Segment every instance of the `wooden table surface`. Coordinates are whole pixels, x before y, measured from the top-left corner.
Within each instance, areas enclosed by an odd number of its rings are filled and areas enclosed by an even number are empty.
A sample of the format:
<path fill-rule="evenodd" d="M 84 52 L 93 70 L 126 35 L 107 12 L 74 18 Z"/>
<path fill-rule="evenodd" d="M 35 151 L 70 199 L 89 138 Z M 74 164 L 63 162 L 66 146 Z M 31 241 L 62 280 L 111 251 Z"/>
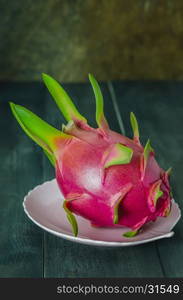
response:
<path fill-rule="evenodd" d="M 24 195 L 35 186 L 54 177 L 54 171 L 38 146 L 27 137 L 13 117 L 9 109 L 8 100 L 23 105 L 32 110 L 46 120 L 59 128 L 64 121 L 55 104 L 52 100 L 42 83 L 0 83 L 0 90 L 0 277 L 183 277 L 183 223 L 181 219 L 174 229 L 175 233 L 174 237 L 153 242 L 133 247 L 123 248 L 100 248 L 73 243 L 54 236 L 42 230 L 32 223 L 24 213 L 22 205 Z M 105 83 L 101 84 L 105 102 L 105 113 L 112 129 L 121 132 L 125 126 L 126 135 L 131 136 L 131 131 L 129 121 L 129 112 L 133 111 L 137 116 L 140 127 L 141 139 L 144 144 L 149 137 L 157 155 L 157 159 L 163 168 L 173 167 L 172 180 L 174 199 L 183 207 L 183 105 L 183 82 L 124 82 Z M 88 120 L 91 125 L 95 126 L 95 102 L 90 84 L 65 84 L 64 86 L 74 100 L 80 111 Z"/>

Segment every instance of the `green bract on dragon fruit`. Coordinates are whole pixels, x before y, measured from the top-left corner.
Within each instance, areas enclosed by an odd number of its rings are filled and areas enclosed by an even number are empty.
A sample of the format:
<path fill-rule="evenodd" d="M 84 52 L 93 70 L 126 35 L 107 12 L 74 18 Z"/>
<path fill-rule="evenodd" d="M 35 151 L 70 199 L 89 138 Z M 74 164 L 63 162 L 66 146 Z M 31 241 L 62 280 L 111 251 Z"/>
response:
<path fill-rule="evenodd" d="M 93 75 L 88 75 L 95 95 L 96 103 L 96 121 L 99 128 L 93 128 L 89 126 L 85 117 L 80 114 L 70 98 L 58 82 L 48 75 L 43 74 L 43 80 L 52 96 L 68 123 L 60 130 L 56 129 L 22 106 L 10 103 L 11 109 L 15 117 L 27 135 L 35 141 L 44 151 L 55 168 L 57 182 L 60 189 L 65 198 L 63 205 L 68 219 L 71 224 L 74 235 L 77 236 L 78 230 L 77 222 L 74 214 L 79 215 L 89 220 L 92 226 L 99 227 L 118 227 L 125 226 L 129 228 L 125 235 L 127 237 L 135 236 L 147 222 L 155 221 L 157 217 L 166 217 L 170 212 L 172 199 L 169 182 L 170 169 L 166 172 L 160 167 L 155 159 L 155 153 L 148 140 L 144 147 L 140 144 L 138 124 L 135 115 L 131 112 L 130 117 L 133 133 L 133 139 L 129 138 L 111 130 L 104 115 L 103 108 L 103 97 L 99 86 Z"/>

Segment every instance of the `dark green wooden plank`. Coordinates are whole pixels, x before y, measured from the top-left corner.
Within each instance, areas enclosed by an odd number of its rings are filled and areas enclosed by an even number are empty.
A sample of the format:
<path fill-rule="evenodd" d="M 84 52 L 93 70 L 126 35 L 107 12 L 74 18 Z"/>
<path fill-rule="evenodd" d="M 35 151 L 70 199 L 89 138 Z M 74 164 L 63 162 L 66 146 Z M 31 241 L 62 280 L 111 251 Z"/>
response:
<path fill-rule="evenodd" d="M 113 249 L 105 248 L 99 248 L 91 246 L 82 245 L 63 240 L 45 232 L 45 239 L 44 256 L 45 260 L 44 269 L 44 276 L 47 277 L 154 277 L 152 276 L 162 277 L 163 273 L 159 262 L 159 258 L 157 253 L 155 244 L 153 243 L 131 248 L 117 248 Z M 94 119 L 95 111 L 95 104 L 93 100 L 93 94 L 89 85 L 87 84 L 79 84 L 77 85 L 66 85 L 66 88 L 75 101 L 81 113 L 88 118 L 88 120 L 91 125 L 95 125 Z M 109 92 L 107 86 L 103 84 L 102 88 L 105 100 L 105 109 L 108 120 L 114 130 L 120 131 L 116 118 Z M 62 118 L 55 107 L 51 103 L 49 96 L 46 102 L 46 116 L 50 123 L 58 125 L 62 122 Z M 46 159 L 45 158 L 44 173 L 44 179 L 46 180 L 51 178 L 54 174 L 53 170 L 49 167 Z"/>
<path fill-rule="evenodd" d="M 97 277 L 113 278 L 114 277 L 151 277 L 155 276 L 159 277 L 163 277 L 161 270 L 157 268 L 158 261 L 157 260 L 156 253 L 151 256 L 149 252 L 149 245 L 144 245 L 143 248 L 139 246 L 138 247 L 124 248 L 102 248 L 91 246 L 77 244 L 67 241 L 62 240 L 56 237 L 52 237 L 50 234 L 46 235 L 45 243 L 46 241 L 45 266 L 45 277 L 71 277 L 75 278 L 80 277 L 86 278 Z"/>
<path fill-rule="evenodd" d="M 173 167 L 172 179 L 172 183 L 174 198 L 179 204 L 181 209 L 183 209 L 183 202 L 182 198 L 183 190 L 182 180 L 183 142 L 182 126 L 183 114 L 183 82 L 146 82 L 142 83 L 132 82 L 124 82 L 122 83 L 114 83 L 114 87 L 119 108 L 123 118 L 126 129 L 127 135 L 131 136 L 131 131 L 129 123 L 129 112 L 133 110 L 139 120 L 141 139 L 144 144 L 148 137 L 151 139 L 153 148 L 156 150 L 157 155 L 157 159 L 162 167 L 166 169 L 171 166 Z M 182 258 L 183 254 L 183 221 L 181 219 L 175 228 L 175 236 L 170 239 L 161 240 L 156 242 L 157 248 L 161 261 L 164 276 L 169 277 L 183 277 L 183 262 Z M 153 259 L 148 269 L 155 263 Z M 153 247 L 154 242 L 151 246 Z"/>
<path fill-rule="evenodd" d="M 23 198 L 28 191 L 41 182 L 42 178 L 42 168 L 41 159 L 42 155 L 39 149 L 24 133 L 10 112 L 8 101 L 9 100 L 22 104 L 41 113 L 42 105 L 41 101 L 44 91 L 40 84 L 32 84 L 0 84 L 0 164 L 1 168 L 0 177 L 0 218 L 1 222 L 0 237 L 0 277 L 41 277 L 43 265 L 42 254 L 42 238 L 43 234 L 41 230 L 28 219 L 23 210 L 22 204 Z"/>

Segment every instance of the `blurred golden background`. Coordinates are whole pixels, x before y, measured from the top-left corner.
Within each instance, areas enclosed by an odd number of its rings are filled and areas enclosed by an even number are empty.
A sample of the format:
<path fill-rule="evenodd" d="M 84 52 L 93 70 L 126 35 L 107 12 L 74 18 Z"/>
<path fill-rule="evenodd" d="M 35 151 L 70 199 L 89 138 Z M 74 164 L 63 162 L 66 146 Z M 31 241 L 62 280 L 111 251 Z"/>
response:
<path fill-rule="evenodd" d="M 89 72 L 94 73 L 98 80 L 135 79 L 183 79 L 183 0 L 57 0 L 24 0 L 12 1 L 0 0 L 1 10 L 0 25 L 0 80 L 23 81 L 41 80 L 40 72 L 46 72 L 63 82 L 85 81 Z"/>

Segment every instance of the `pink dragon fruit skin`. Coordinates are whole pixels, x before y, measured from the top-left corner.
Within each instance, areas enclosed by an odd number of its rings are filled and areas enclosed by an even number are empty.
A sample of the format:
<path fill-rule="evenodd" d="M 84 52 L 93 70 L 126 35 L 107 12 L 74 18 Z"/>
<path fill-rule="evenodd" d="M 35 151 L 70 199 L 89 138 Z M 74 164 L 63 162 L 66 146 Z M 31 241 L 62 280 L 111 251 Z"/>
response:
<path fill-rule="evenodd" d="M 162 175 L 164 171 L 160 168 L 155 160 L 153 152 L 150 153 L 145 173 L 143 178 L 141 178 L 141 169 L 143 153 L 142 147 L 135 145 L 118 135 L 110 131 L 107 139 L 96 130 L 96 135 L 100 141 L 102 138 L 103 146 L 100 142 L 96 143 L 96 139 L 91 139 L 90 144 L 80 140 L 78 136 L 69 143 L 65 149 L 59 153 L 56 168 L 56 176 L 58 184 L 67 201 L 67 208 L 73 212 L 90 220 L 93 225 L 98 226 L 105 226 L 115 227 L 124 225 L 135 230 L 139 229 L 142 225 L 149 221 L 154 220 L 158 216 L 162 216 L 166 215 L 166 211 L 170 204 L 169 186 L 166 186 Z M 105 163 L 103 158 L 105 153 L 113 148 L 117 144 L 122 143 L 129 148 L 129 143 L 134 152 L 131 161 L 127 164 L 112 165 L 104 169 Z M 160 189 L 163 193 L 155 204 L 156 195 Z M 118 207 L 117 212 L 117 218 L 115 208 Z"/>
<path fill-rule="evenodd" d="M 131 112 L 130 119 L 134 135 L 133 139 L 130 139 L 109 129 L 109 127 L 103 112 L 103 98 L 98 84 L 92 75 L 88 75 L 95 94 L 96 102 L 96 119 L 98 126 L 96 129 L 89 126 L 85 118 L 81 116 L 69 97 L 59 84 L 49 76 L 43 73 L 43 79 L 48 89 L 67 120 L 68 124 L 63 126 L 62 131 L 57 130 L 26 109 L 21 106 L 11 103 L 11 108 L 14 115 L 27 134 L 42 147 L 50 160 L 55 165 L 57 183 L 65 198 L 64 206 L 68 219 L 72 226 L 74 234 L 77 235 L 78 230 L 76 220 L 73 214 L 79 215 L 89 220 L 93 226 L 100 227 L 119 227 L 124 226 L 129 227 L 131 231 L 127 232 L 126 236 L 128 237 L 136 235 L 145 223 L 155 221 L 157 217 L 166 217 L 170 213 L 171 207 L 171 197 L 169 181 L 169 176 L 170 170 L 165 172 L 158 164 L 155 158 L 154 150 L 151 148 L 149 139 L 144 147 L 140 144 L 138 125 L 134 114 Z"/>

